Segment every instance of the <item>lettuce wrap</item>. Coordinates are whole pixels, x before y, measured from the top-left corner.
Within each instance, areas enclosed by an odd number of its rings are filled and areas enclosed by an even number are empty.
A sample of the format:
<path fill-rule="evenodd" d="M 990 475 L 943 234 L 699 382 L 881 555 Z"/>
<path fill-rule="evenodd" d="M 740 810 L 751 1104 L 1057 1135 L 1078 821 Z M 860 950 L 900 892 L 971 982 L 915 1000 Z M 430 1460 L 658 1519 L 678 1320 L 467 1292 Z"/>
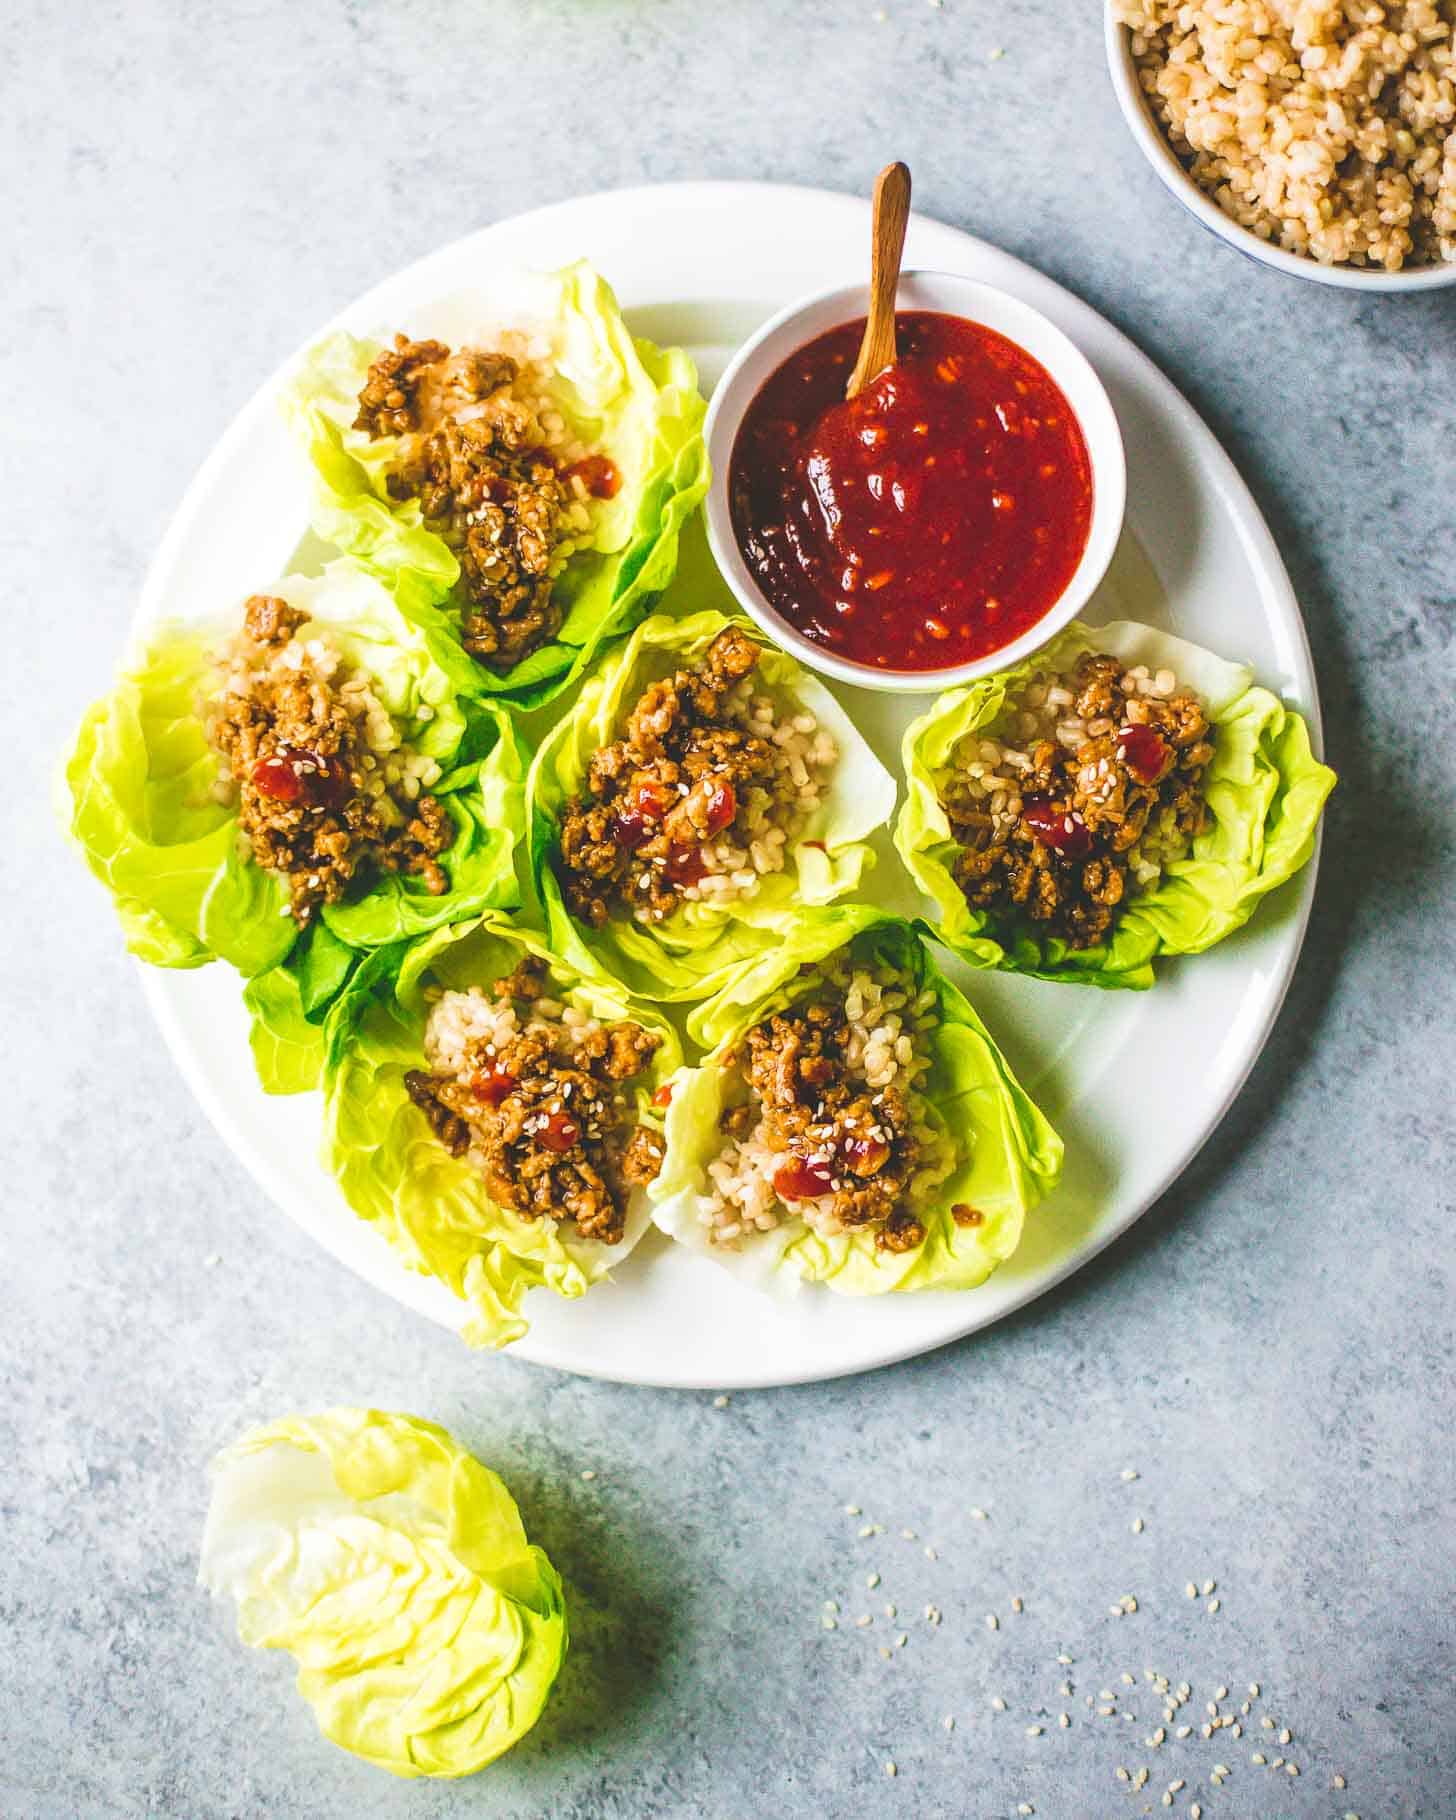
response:
<path fill-rule="evenodd" d="M 336 1745 L 397 1776 L 455 1778 L 474 1773 L 506 1751 L 537 1722 L 568 1646 L 562 1581 L 543 1550 L 528 1543 L 517 1506 L 503 1482 L 434 1423 L 378 1410 L 341 1408 L 278 1420 L 249 1432 L 215 1458 L 199 1578 L 208 1591 L 235 1600 L 240 1639 L 250 1647 L 287 1649 L 298 1663 L 297 1690 L 312 1708 L 321 1730 Z"/>
<path fill-rule="evenodd" d="M 521 900 L 514 858 L 523 826 L 523 755 L 511 718 L 494 705 L 461 697 L 461 680 L 475 668 L 444 625 L 409 616 L 394 593 L 363 566 L 340 560 L 316 577 L 290 576 L 272 591 L 309 617 L 297 634 L 306 639 L 316 628 L 369 682 L 416 752 L 441 767 L 431 790 L 456 827 L 455 839 L 440 857 L 450 884 L 435 896 L 418 877 L 372 873 L 346 901 L 326 905 L 303 932 L 291 918 L 285 880 L 255 864 L 238 828 L 237 807 L 219 792 L 220 761 L 203 725 L 202 704 L 221 684 L 218 650 L 235 626 L 175 626 L 157 630 L 108 695 L 87 713 L 64 773 L 69 825 L 89 867 L 111 892 L 131 951 L 156 966 L 191 968 L 222 958 L 249 979 L 259 1074 L 271 1091 L 294 1091 L 316 1078 L 318 1026 L 358 955 L 412 938 L 441 924 Z"/>
<path fill-rule="evenodd" d="M 792 658 L 759 637 L 748 623 L 707 609 L 681 618 L 654 615 L 599 664 L 572 708 L 542 742 L 528 777 L 528 842 L 531 865 L 554 949 L 581 967 L 603 970 L 643 999 L 675 1003 L 709 997 L 738 965 L 778 945 L 806 911 L 852 891 L 875 858 L 865 842 L 893 813 L 896 785 L 828 689 Z M 643 923 L 619 910 L 600 928 L 574 918 L 564 900 L 558 874 L 561 814 L 570 799 L 584 790 L 593 754 L 621 736 L 627 715 L 648 683 L 701 660 L 716 637 L 731 625 L 750 634 L 763 652 L 754 674 L 774 698 L 811 712 L 839 750 L 822 801 L 787 845 L 784 869 L 764 875 L 750 893 L 724 903 L 685 901 L 661 922 Z"/>
<path fill-rule="evenodd" d="M 939 908 L 938 938 L 969 963 L 1057 981 L 1143 989 L 1153 985 L 1156 956 L 1200 953 L 1245 924 L 1264 896 L 1291 878 L 1313 854 L 1321 808 L 1336 780 L 1333 772 L 1313 758 L 1307 724 L 1272 692 L 1254 684 L 1250 671 L 1158 629 L 1128 621 L 1094 627 L 1075 622 L 1034 657 L 1019 666 L 945 694 L 907 729 L 902 747 L 907 793 L 895 830 L 895 844 L 911 874 Z M 951 873 L 959 851 L 937 789 L 960 741 L 973 731 L 994 737 L 1008 729 L 1011 699 L 1039 672 L 1069 670 L 1085 651 L 1117 656 L 1124 664 L 1168 669 L 1197 694 L 1213 730 L 1214 755 L 1203 775 L 1208 821 L 1185 857 L 1168 862 L 1155 886 L 1128 896 L 1116 914 L 1110 940 L 1081 950 L 1039 931 L 1030 920 L 970 906 Z"/>
<path fill-rule="evenodd" d="M 792 1293 L 804 1282 L 821 1282 L 846 1295 L 976 1287 L 1017 1249 L 1027 1212 L 1055 1186 L 1062 1168 L 1063 1142 L 1018 1083 L 994 1041 L 962 993 L 938 970 L 917 927 L 867 907 L 844 905 L 806 917 L 779 948 L 746 964 L 696 1016 L 697 1034 L 712 1048 L 701 1064 L 675 1076 L 666 1122 L 667 1151 L 663 1170 L 650 1190 L 656 1224 L 673 1238 L 761 1288 Z M 913 1209 L 926 1234 L 915 1248 L 896 1252 L 877 1246 L 875 1230 L 863 1227 L 826 1237 L 788 1209 L 778 1225 L 725 1244 L 709 1239 L 704 1217 L 709 1201 L 709 1167 L 727 1142 L 718 1120 L 728 1106 L 733 1054 L 751 1026 L 817 992 L 827 967 L 843 957 L 853 970 L 887 967 L 910 979 L 916 996 L 929 991 L 935 1024 L 926 1041 L 932 1063 L 922 1082 L 921 1113 L 939 1149 L 943 1177 Z"/>
<path fill-rule="evenodd" d="M 544 1287 L 569 1300 L 582 1296 L 628 1254 L 652 1222 L 644 1191 L 632 1194 L 623 1242 L 612 1246 L 581 1236 L 570 1222 L 529 1218 L 491 1200 L 481 1170 L 444 1147 L 406 1089 L 405 1076 L 426 1067 L 424 1040 L 430 989 L 488 988 L 529 954 L 545 962 L 555 998 L 607 1023 L 631 1018 L 664 1039 L 644 1078 L 631 1089 L 639 1122 L 660 1129 L 661 1117 L 651 1099 L 681 1061 L 680 1040 L 657 1013 L 630 1000 L 615 983 L 575 967 L 552 951 L 543 937 L 490 912 L 474 923 L 436 931 L 409 946 L 396 967 L 380 967 L 373 981 L 339 996 L 326 1026 L 324 1159 L 354 1211 L 383 1234 L 410 1268 L 439 1279 L 469 1307 L 464 1334 L 471 1345 L 501 1349 L 526 1332 L 521 1307 L 528 1290 Z"/>
<path fill-rule="evenodd" d="M 454 346 L 492 347 L 504 336 L 547 369 L 544 390 L 573 440 L 609 457 L 621 481 L 616 495 L 590 504 L 590 530 L 573 537 L 575 548 L 552 593 L 565 614 L 557 634 L 502 675 L 476 663 L 471 687 L 478 693 L 501 694 L 520 707 L 537 707 L 567 686 L 589 661 L 600 641 L 635 624 L 674 573 L 680 529 L 702 498 L 709 478 L 702 430 L 705 408 L 689 356 L 630 335 L 610 286 L 583 262 L 551 274 L 505 274 L 473 292 L 448 298 L 421 312 L 413 328 Z M 317 534 L 389 576 L 412 572 L 436 602 L 458 617 L 464 603 L 459 561 L 447 542 L 424 524 L 418 500 L 391 498 L 386 478 L 400 457 L 401 438 L 355 429 L 361 387 L 382 344 L 336 332 L 306 354 L 285 393 L 284 410 L 316 477 L 312 518 Z"/>

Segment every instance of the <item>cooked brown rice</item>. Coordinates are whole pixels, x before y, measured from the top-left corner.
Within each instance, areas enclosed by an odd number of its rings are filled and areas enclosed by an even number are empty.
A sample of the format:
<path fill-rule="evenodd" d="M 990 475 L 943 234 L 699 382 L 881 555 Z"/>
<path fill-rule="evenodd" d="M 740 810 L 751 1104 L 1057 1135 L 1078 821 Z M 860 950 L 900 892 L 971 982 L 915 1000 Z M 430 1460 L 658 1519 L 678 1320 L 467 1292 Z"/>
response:
<path fill-rule="evenodd" d="M 1385 268 L 1456 261 L 1456 0 L 1114 0 L 1115 16 L 1131 30 L 1133 62 L 1152 111 L 1192 177 L 1234 220 L 1272 244 L 1326 263 Z"/>

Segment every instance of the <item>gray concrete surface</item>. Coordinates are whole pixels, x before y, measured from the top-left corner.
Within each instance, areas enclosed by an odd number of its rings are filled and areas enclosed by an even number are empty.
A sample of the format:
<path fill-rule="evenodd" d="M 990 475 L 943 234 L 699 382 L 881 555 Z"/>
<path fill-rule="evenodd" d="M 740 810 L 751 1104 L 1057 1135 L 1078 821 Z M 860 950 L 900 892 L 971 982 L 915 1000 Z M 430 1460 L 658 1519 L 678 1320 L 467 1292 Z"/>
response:
<path fill-rule="evenodd" d="M 13 10 L 3 60 L 3 463 L 7 737 L 4 1307 L 0 1322 L 0 1814 L 7 1820 L 489 1815 L 504 1820 L 754 1820 L 760 1815 L 1097 1817 L 1201 1807 L 1208 1820 L 1453 1814 L 1452 1416 L 1453 634 L 1456 630 L 1456 296 L 1363 301 L 1244 265 L 1172 207 L 1123 133 L 1103 71 L 1097 7 L 1063 0 L 834 0 L 546 0 L 98 4 Z M 1162 1204 L 1099 1263 L 1013 1321 L 935 1357 L 860 1380 L 731 1400 L 599 1386 L 467 1352 L 349 1276 L 266 1205 L 211 1131 L 159 1043 L 101 896 L 52 837 L 49 769 L 82 705 L 106 683 L 148 557 L 198 460 L 261 378 L 339 304 L 403 261 L 497 215 L 597 187 L 708 174 L 862 187 L 890 154 L 913 163 L 919 205 L 1034 260 L 1108 314 L 1170 371 L 1223 436 L 1275 526 L 1306 606 L 1340 786 L 1307 953 L 1276 1036 L 1219 1136 Z M 247 1657 L 193 1586 L 207 1454 L 252 1419 L 336 1401 L 371 1401 L 440 1418 L 504 1471 L 570 1583 L 576 1645 L 558 1697 L 528 1743 L 464 1786 L 400 1785 L 321 1744 L 279 1658 Z M 1146 1666 L 1194 1689 L 1160 1747 Z M 1201 1738 L 1208 1699 L 1236 1714 L 1250 1682 L 1262 1688 L 1242 1731 Z M 1217 1580 L 1218 1612 L 1184 1598 L 1187 1580 Z M 1299 1778 L 1250 1763 L 1253 1751 L 1297 1762 Z"/>

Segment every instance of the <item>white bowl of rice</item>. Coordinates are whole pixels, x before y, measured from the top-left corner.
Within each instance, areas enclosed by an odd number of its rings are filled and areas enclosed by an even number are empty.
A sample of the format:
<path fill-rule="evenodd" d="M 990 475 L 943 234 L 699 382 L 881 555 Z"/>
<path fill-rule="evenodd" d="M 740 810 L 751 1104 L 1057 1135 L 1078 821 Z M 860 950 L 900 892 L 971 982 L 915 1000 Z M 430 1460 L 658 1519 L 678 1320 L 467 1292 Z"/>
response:
<path fill-rule="evenodd" d="M 1106 0 L 1105 38 L 1111 80 L 1130 131 L 1164 186 L 1210 231 L 1252 259 L 1294 276 L 1355 291 L 1410 292 L 1456 285 L 1456 0 L 1135 0 Z"/>

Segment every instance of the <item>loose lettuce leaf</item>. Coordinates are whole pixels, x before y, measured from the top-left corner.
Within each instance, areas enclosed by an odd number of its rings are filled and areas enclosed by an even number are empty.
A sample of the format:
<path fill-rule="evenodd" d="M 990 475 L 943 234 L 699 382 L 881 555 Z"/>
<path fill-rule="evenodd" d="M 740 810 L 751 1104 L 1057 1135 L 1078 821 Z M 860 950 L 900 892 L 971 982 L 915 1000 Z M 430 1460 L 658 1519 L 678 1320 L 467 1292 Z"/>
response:
<path fill-rule="evenodd" d="M 282 881 L 254 864 L 238 831 L 235 810 L 213 794 L 219 768 L 198 710 L 218 682 L 214 654 L 230 627 L 171 627 L 160 630 L 110 693 L 88 712 L 64 773 L 71 830 L 90 868 L 110 889 L 133 952 L 156 965 L 193 967 L 221 957 L 253 980 L 281 969 L 296 979 L 267 979 L 249 998 L 262 1025 L 253 1042 L 264 1084 L 276 1092 L 308 1085 L 299 1020 L 317 1022 L 348 973 L 351 957 L 521 899 L 515 854 L 524 826 L 524 753 L 510 717 L 490 703 L 460 698 L 460 683 L 475 670 L 444 623 L 403 610 L 416 585 L 405 581 L 396 597 L 371 571 L 348 561 L 331 564 L 319 577 L 289 577 L 275 590 L 322 628 L 350 661 L 367 670 L 384 705 L 405 722 L 412 743 L 444 768 L 434 790 L 456 826 L 456 839 L 443 857 L 451 888 L 433 897 L 419 878 L 378 876 L 356 898 L 324 908 L 319 924 L 300 940 Z"/>
<path fill-rule="evenodd" d="M 528 1544 L 517 1506 L 502 1481 L 436 1425 L 407 1415 L 343 1408 L 280 1420 L 253 1430 L 215 1458 L 200 1574 L 202 1585 L 236 1600 L 239 1634 L 247 1646 L 288 1649 L 298 1664 L 297 1688 L 331 1742 L 401 1777 L 461 1777 L 475 1772 L 510 1748 L 538 1719 L 565 1656 L 567 1624 L 561 1579 L 542 1549 Z"/>
<path fill-rule="evenodd" d="M 666 1121 L 667 1152 L 663 1170 L 650 1191 L 659 1228 L 758 1286 L 787 1292 L 810 1280 L 847 1295 L 976 1287 L 1017 1249 L 1026 1214 L 1060 1179 L 1063 1142 L 1016 1080 L 991 1036 L 962 993 L 938 970 L 916 927 L 867 907 L 846 905 L 805 918 L 777 949 L 744 966 L 698 1014 L 696 1035 L 713 1047 L 699 1067 L 683 1069 L 675 1079 Z M 870 1231 L 823 1238 L 797 1219 L 743 1241 L 739 1250 L 709 1244 L 698 1214 L 708 1186 L 707 1167 L 724 1145 L 718 1121 L 724 1105 L 725 1059 L 751 1025 L 813 991 L 821 976 L 818 965 L 848 946 L 852 965 L 888 964 L 911 971 L 917 989 L 936 992 L 940 1020 L 933 1037 L 933 1066 L 925 1082 L 926 1120 L 956 1141 L 956 1166 L 924 1220 L 927 1238 L 914 1252 L 880 1252 Z M 976 1226 L 958 1226 L 949 1209 L 965 1202 L 984 1216 Z"/>
<path fill-rule="evenodd" d="M 893 813 L 895 785 L 831 693 L 795 660 L 764 641 L 758 676 L 809 710 L 835 738 L 840 755 L 820 809 L 789 848 L 790 862 L 781 873 L 765 876 L 754 895 L 733 904 L 686 903 L 663 923 L 649 926 L 616 916 L 601 930 L 578 923 L 564 905 L 556 870 L 560 815 L 568 799 L 583 789 L 593 753 L 620 736 L 627 716 L 646 684 L 675 669 L 699 661 L 730 620 L 713 609 L 678 618 L 657 615 L 646 622 L 587 679 L 574 706 L 539 747 L 527 784 L 529 845 L 533 874 L 554 949 L 585 969 L 597 965 L 643 998 L 674 1002 L 706 998 L 743 962 L 777 946 L 805 909 L 823 905 L 853 890 L 874 857 L 864 842 Z"/>
<path fill-rule="evenodd" d="M 1322 806 L 1336 775 L 1312 756 L 1307 725 L 1269 690 L 1253 684 L 1250 671 L 1155 628 L 1124 621 L 1094 628 L 1076 622 L 1028 662 L 943 696 L 905 731 L 903 750 L 908 793 L 896 826 L 895 843 L 910 872 L 939 907 L 938 937 L 971 964 L 1058 981 L 1143 989 L 1153 985 L 1156 956 L 1202 952 L 1246 923 L 1262 898 L 1294 875 L 1312 855 Z M 1155 890 L 1128 900 L 1107 942 L 1081 951 L 1040 933 L 1034 924 L 969 907 L 951 875 L 958 851 L 935 786 L 959 741 L 973 730 L 995 735 L 1005 727 L 1006 702 L 1040 669 L 1069 667 L 1088 649 L 1115 655 L 1126 663 L 1170 668 L 1198 693 L 1216 730 L 1215 755 L 1205 776 L 1210 823 L 1185 859 L 1168 865 Z"/>
<path fill-rule="evenodd" d="M 643 1121 L 660 1123 L 650 1098 L 682 1058 L 677 1036 L 655 1012 L 631 1002 L 616 984 L 580 970 L 551 950 L 544 938 L 489 912 L 476 923 L 437 931 L 413 944 L 392 969 L 382 969 L 367 988 L 345 992 L 332 1008 L 326 1025 L 324 1158 L 354 1210 L 383 1233 L 410 1268 L 441 1279 L 469 1308 L 464 1334 L 472 1345 L 503 1348 L 528 1330 L 520 1308 L 527 1291 L 542 1286 L 570 1300 L 583 1295 L 632 1249 L 651 1222 L 645 1195 L 634 1196 L 623 1241 L 613 1248 L 579 1236 L 569 1223 L 527 1219 L 491 1201 L 479 1170 L 446 1151 L 404 1089 L 405 1073 L 425 1066 L 423 1047 L 427 987 L 491 986 L 529 952 L 546 961 L 555 995 L 608 1022 L 631 1018 L 663 1034 L 664 1042 L 635 1097 Z"/>
<path fill-rule="evenodd" d="M 555 273 L 504 275 L 476 291 L 441 300 L 411 326 L 455 345 L 487 345 L 502 329 L 527 333 L 552 369 L 551 398 L 576 437 L 611 457 L 623 480 L 615 498 L 595 505 L 590 547 L 575 552 L 555 587 L 566 614 L 558 635 L 502 676 L 475 665 L 472 692 L 506 695 L 519 707 L 538 707 L 579 675 L 602 640 L 634 625 L 673 575 L 680 530 L 707 490 L 708 472 L 696 371 L 686 353 L 631 337 L 607 282 L 580 261 Z M 353 427 L 361 386 L 381 344 L 335 333 L 309 352 L 285 394 L 285 412 L 315 471 L 314 527 L 321 536 L 388 575 L 411 572 L 437 601 L 459 611 L 459 563 L 445 542 L 424 526 L 418 503 L 391 500 L 385 478 L 398 455 L 398 438 L 373 440 Z"/>

